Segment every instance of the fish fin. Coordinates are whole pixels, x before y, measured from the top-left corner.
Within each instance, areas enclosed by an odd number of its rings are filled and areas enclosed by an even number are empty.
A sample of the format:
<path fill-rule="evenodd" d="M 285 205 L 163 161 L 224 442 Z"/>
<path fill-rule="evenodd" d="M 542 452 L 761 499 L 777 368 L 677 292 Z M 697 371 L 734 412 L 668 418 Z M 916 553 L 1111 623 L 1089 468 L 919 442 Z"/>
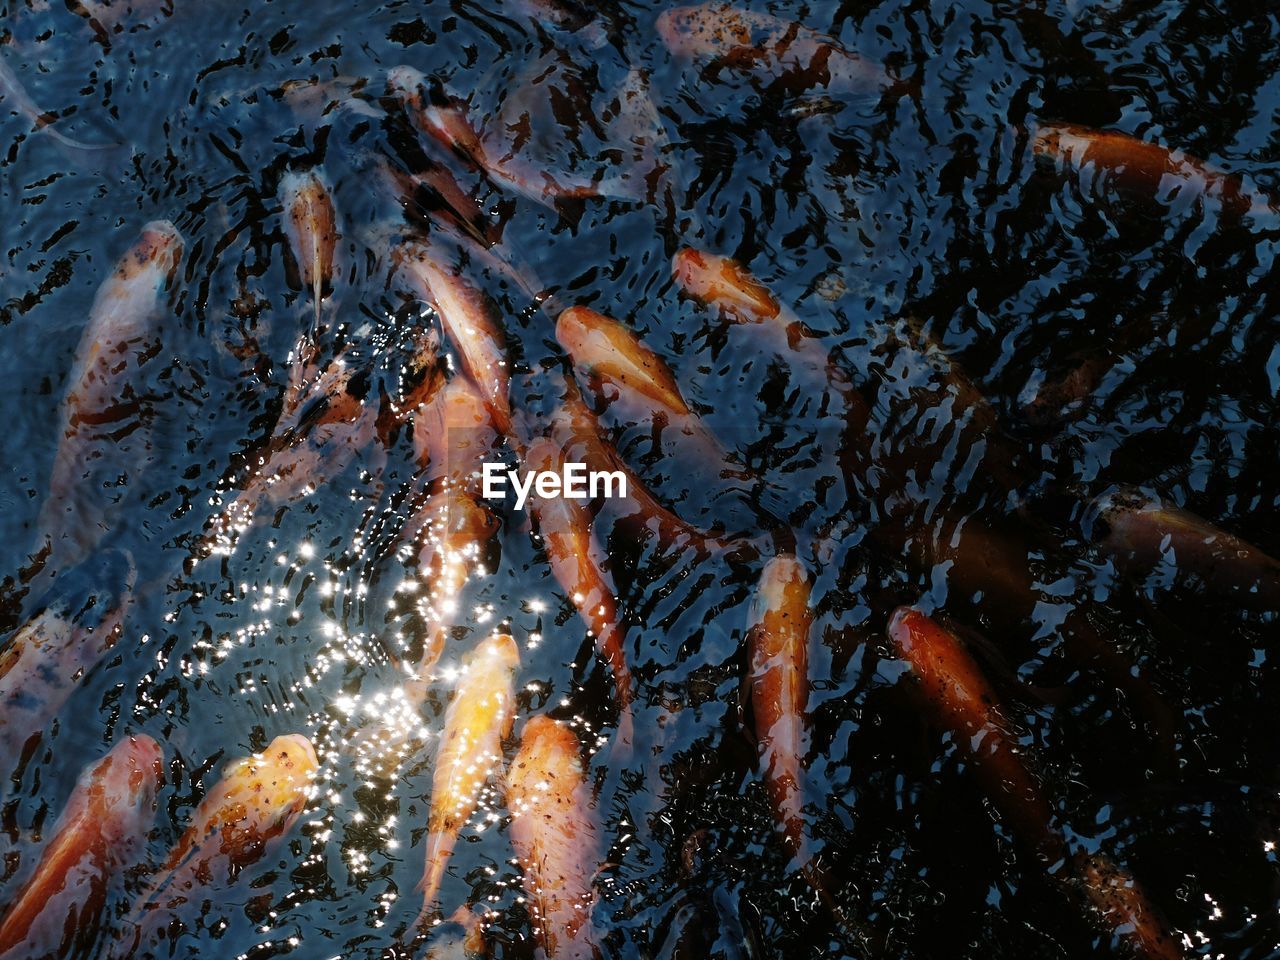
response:
<path fill-rule="evenodd" d="M 84 152 L 115 151 L 124 148 L 125 144 L 117 142 L 101 143 L 88 143 L 74 139 L 61 132 L 50 121 L 39 125 L 39 131 L 43 132 L 62 145 L 72 150 Z"/>
<path fill-rule="evenodd" d="M 972 655 L 980 662 L 995 685 L 1011 698 L 1026 704 L 1052 706 L 1060 705 L 1067 701 L 1071 691 L 1065 687 L 1044 687 L 1029 683 L 1019 678 L 1015 669 L 999 649 L 985 635 L 940 613 L 935 613 L 934 618 L 945 624 L 946 628 L 959 637 Z"/>
<path fill-rule="evenodd" d="M 313 276 L 312 281 L 312 291 L 314 303 L 314 322 L 312 332 L 312 338 L 318 338 L 320 334 L 321 322 L 321 308 L 323 281 L 321 276 L 320 265 L 321 260 L 320 255 L 319 245 L 313 242 L 312 261 Z"/>

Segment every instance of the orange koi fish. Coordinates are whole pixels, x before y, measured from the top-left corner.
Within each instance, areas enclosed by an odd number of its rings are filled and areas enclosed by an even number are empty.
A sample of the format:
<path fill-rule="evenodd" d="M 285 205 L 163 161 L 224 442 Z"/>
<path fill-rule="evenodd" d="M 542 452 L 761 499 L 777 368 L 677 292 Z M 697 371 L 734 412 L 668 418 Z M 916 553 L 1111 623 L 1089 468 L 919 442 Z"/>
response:
<path fill-rule="evenodd" d="M 1155 577 L 1158 582 L 1171 582 L 1180 575 L 1193 579 L 1206 592 L 1224 598 L 1255 612 L 1280 612 L 1280 562 L 1256 547 L 1193 514 L 1139 490 L 1125 489 L 1099 497 L 1091 506 L 1102 547 L 1127 576 L 1139 580 Z"/>
<path fill-rule="evenodd" d="M 1222 172 L 1187 154 L 1116 131 L 1105 131 L 1069 124 L 1044 124 L 1033 130 L 1031 145 L 1033 154 L 1053 163 L 1057 170 L 1073 169 L 1086 178 L 1092 192 L 1099 193 L 1110 185 L 1150 201 L 1172 205 L 1184 196 L 1215 202 L 1226 212 L 1234 216 L 1274 214 L 1277 209 L 1273 199 L 1249 187 L 1239 176 Z"/>
<path fill-rule="evenodd" d="M 623 644 L 623 630 L 619 623 L 616 598 L 610 578 L 603 568 L 602 553 L 592 533 L 590 512 L 583 502 L 558 496 L 549 498 L 535 497 L 531 504 L 552 571 L 564 591 L 571 599 L 594 638 L 599 653 L 611 670 L 619 714 L 618 743 L 624 751 L 629 749 L 632 739 L 632 679 Z M 556 442 L 544 438 L 534 442 L 526 452 L 526 470 L 562 473 L 564 461 Z"/>
<path fill-rule="evenodd" d="M 163 752 L 152 738 L 140 734 L 117 743 L 107 755 L 82 773 L 35 871 L 8 908 L 0 925 L 0 958 L 31 960 L 89 954 L 98 933 L 98 922 L 112 880 L 139 859 L 155 812 L 155 795 L 162 778 Z"/>
<path fill-rule="evenodd" d="M 673 55 L 708 61 L 709 68 L 717 72 L 724 69 L 745 73 L 793 94 L 819 88 L 836 95 L 872 93 L 895 86 L 883 66 L 845 49 L 836 40 L 793 21 L 743 9 L 732 4 L 715 1 L 666 9 L 657 19 L 657 31 Z"/>
<path fill-rule="evenodd" d="M 1133 878 L 1103 855 L 1071 854 L 1056 813 L 1031 768 L 1031 759 L 1002 708 L 998 697 L 956 636 L 932 619 L 913 609 L 900 607 L 891 618 L 888 633 L 900 657 L 909 664 L 936 725 L 954 733 L 956 745 L 967 754 L 986 793 L 1020 842 L 1036 856 L 1048 873 L 1072 891 L 1082 893 L 1092 917 L 1143 960 L 1173 960 L 1184 956 L 1160 915 Z"/>
<path fill-rule="evenodd" d="M 750 697 L 761 769 L 786 847 L 803 872 L 812 860 L 803 814 L 805 782 L 804 762 L 810 745 L 807 725 L 809 688 L 808 665 L 808 641 L 814 617 L 809 605 L 810 585 L 808 574 L 794 556 L 782 555 L 770 559 L 762 572 L 753 603 L 748 640 L 750 663 Z"/>

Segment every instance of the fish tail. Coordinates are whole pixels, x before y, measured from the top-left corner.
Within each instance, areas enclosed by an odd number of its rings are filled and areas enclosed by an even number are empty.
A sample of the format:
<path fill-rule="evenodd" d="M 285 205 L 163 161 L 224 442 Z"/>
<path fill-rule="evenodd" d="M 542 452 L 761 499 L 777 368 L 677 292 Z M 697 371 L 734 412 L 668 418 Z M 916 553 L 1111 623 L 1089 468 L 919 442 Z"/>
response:
<path fill-rule="evenodd" d="M 419 916 L 419 923 L 440 913 L 438 902 L 438 894 L 454 843 L 454 836 L 447 831 L 434 831 L 429 835 L 426 847 L 426 865 L 419 889 L 423 895 L 423 909 Z"/>
<path fill-rule="evenodd" d="M 108 151 L 118 149 L 124 145 L 116 142 L 104 143 L 88 143 L 74 139 L 61 132 L 53 124 L 45 124 L 40 128 L 52 138 L 67 147 L 82 151 Z"/>

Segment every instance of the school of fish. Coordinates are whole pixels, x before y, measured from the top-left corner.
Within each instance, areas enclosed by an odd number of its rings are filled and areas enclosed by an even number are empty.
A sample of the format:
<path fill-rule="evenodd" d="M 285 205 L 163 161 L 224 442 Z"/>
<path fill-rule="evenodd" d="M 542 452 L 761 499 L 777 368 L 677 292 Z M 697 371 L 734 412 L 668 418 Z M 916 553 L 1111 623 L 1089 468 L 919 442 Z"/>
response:
<path fill-rule="evenodd" d="M 399 733 L 372 730 L 359 749 L 431 770 L 401 849 L 420 866 L 421 882 L 394 931 L 396 956 L 489 957 L 497 919 L 451 869 L 481 810 L 499 809 L 521 877 L 528 948 L 540 959 L 607 957 L 610 804 L 619 777 L 647 775 L 662 750 L 662 732 L 644 728 L 637 707 L 652 700 L 633 658 L 661 627 L 625 601 L 629 562 L 673 570 L 712 558 L 752 583 L 748 614 L 719 625 L 741 640 L 729 666 L 740 682 L 741 776 L 759 790 L 774 827 L 766 842 L 855 957 L 897 955 L 841 889 L 858 878 L 830 856 L 816 826 L 826 799 L 814 791 L 816 598 L 830 560 L 860 528 L 859 556 L 944 581 L 945 606 L 889 589 L 861 598 L 873 611 L 845 639 L 898 665 L 897 685 L 982 797 L 1010 854 L 1034 870 L 1113 956 L 1166 960 L 1200 955 L 1119 850 L 1066 822 L 1051 761 L 1036 749 L 1004 667 L 1050 636 L 1069 673 L 1118 692 L 1132 711 L 1135 748 L 1171 764 L 1180 721 L 1177 703 L 1133 659 L 1112 611 L 1088 596 L 1064 605 L 1055 589 L 1079 562 L 1039 511 L 1024 450 L 1010 439 L 1004 415 L 912 315 L 884 333 L 872 369 L 856 369 L 758 276 L 768 265 L 735 260 L 733 243 L 678 245 L 665 271 L 720 337 L 751 343 L 818 402 L 814 457 L 836 481 L 819 491 L 759 469 L 685 393 L 672 365 L 680 346 L 645 339 L 643 319 L 607 314 L 538 279 L 536 257 L 503 238 L 502 204 L 534 204 L 559 217 L 579 203 L 667 204 L 675 194 L 661 136 L 662 112 L 642 71 L 627 76 L 601 125 L 615 149 L 572 167 L 526 149 L 527 124 L 545 123 L 547 104 L 512 94 L 499 116 L 477 116 L 467 98 L 406 62 L 358 82 L 284 91 L 300 114 L 353 110 L 395 130 L 388 146 L 365 155 L 368 190 L 398 218 L 382 242 L 384 288 L 421 311 L 417 328 L 389 363 L 348 309 L 353 231 L 322 164 L 277 171 L 274 210 L 292 288 L 305 308 L 289 357 L 264 359 L 280 392 L 276 420 L 237 463 L 220 463 L 221 485 L 175 576 L 212 562 L 234 569 L 238 542 L 356 468 L 376 480 L 405 446 L 414 471 L 393 553 L 422 586 L 412 601 L 417 631 L 388 654 L 404 674 L 407 709 L 422 723 L 428 701 L 443 705 L 430 736 L 407 746 Z M 264 734 L 251 755 L 207 768 L 165 856 L 155 857 L 156 815 L 174 751 L 124 725 L 78 778 L 52 828 L 25 844 L 0 908 L 0 958 L 170 956 L 220 901 L 252 898 L 241 876 L 292 840 L 320 792 L 312 731 Z M 0 737 L 6 774 L 32 762 L 52 724 L 73 722 L 78 686 L 108 662 L 134 609 L 156 585 L 139 583 L 133 557 L 104 544 L 122 515 L 111 485 L 129 463 L 144 462 L 164 414 L 154 370 L 192 240 L 166 220 L 121 230 L 119 263 L 99 287 L 61 397 L 57 454 L 20 593 L 24 621 L 0 644 Z M 1166 600 L 1192 595 L 1222 611 L 1272 622 L 1280 613 L 1280 559 L 1147 487 L 1118 486 L 1080 506 L 1092 557 L 1111 566 L 1158 614 Z M 921 96 L 911 79 L 809 26 L 725 2 L 667 7 L 651 27 L 679 69 L 783 97 L 865 98 L 891 105 Z M 1280 205 L 1243 176 L 1123 131 L 1046 121 L 1014 132 L 1045 177 L 1077 183 L 1085 198 L 1115 189 L 1154 216 L 1174 204 L 1201 204 L 1225 223 L 1275 222 Z M 528 638 L 502 627 L 457 649 L 458 600 L 519 538 L 545 563 L 584 640 L 577 676 L 608 691 L 605 726 L 593 731 L 571 702 L 531 709 L 520 678 Z M 496 459 L 523 471 L 561 473 L 569 462 L 625 476 L 625 496 L 575 499 L 536 493 L 521 516 L 483 495 L 483 465 Z M 714 890 L 681 906 L 684 927 L 661 956 L 758 956 L 754 933 L 712 950 L 717 932 L 740 920 Z M 574 0 L 523 0 L 504 11 L 590 47 L 609 42 L 608 23 Z M 1043 384 L 1024 412 L 1037 424 L 1063 418 L 1107 376 L 1108 360 L 1091 355 L 1063 381 Z M 66 137 L 0 59 L 1 101 L 70 154 L 96 148 Z M 488 291 L 493 278 L 520 292 L 553 360 L 515 355 L 510 311 Z M 121 5 L 78 3 L 99 43 L 120 41 Z M 696 497 L 674 498 L 648 479 L 655 459 L 674 468 Z M 875 378 L 896 367 L 916 371 L 909 393 L 874 389 Z M 687 875 L 704 870 L 706 836 L 685 843 Z M 715 503 L 733 523 L 710 522 L 694 503 Z M 438 669 L 444 654 L 460 664 L 445 682 Z M 610 776 L 590 775 L 598 755 Z M 563 68 L 553 55 L 534 71 Z M 155 18 L 149 3 L 127 15 Z"/>

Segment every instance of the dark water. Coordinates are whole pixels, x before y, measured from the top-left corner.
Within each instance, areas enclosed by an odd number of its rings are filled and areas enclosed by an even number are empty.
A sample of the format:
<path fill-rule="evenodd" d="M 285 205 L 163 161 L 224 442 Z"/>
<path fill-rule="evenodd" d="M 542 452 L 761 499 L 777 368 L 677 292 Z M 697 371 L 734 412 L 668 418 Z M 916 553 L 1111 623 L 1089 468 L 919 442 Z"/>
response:
<path fill-rule="evenodd" d="M 607 675 L 519 513 L 504 514 L 498 563 L 468 585 L 421 724 L 390 778 L 358 760 L 361 730 L 411 724 L 396 698 L 405 677 L 384 652 L 414 626 L 396 612 L 396 535 L 414 470 L 406 439 L 360 460 L 221 555 L 184 567 L 235 467 L 272 430 L 292 349 L 313 308 L 287 281 L 277 187 L 286 169 L 320 166 L 335 191 L 341 270 L 325 312 L 350 343 L 395 373 L 398 343 L 426 316 L 388 284 L 390 239 L 411 229 L 369 172 L 377 156 L 405 157 L 411 136 L 383 98 L 388 69 L 408 63 L 489 116 L 537 76 L 566 130 L 544 129 L 543 160 L 571 169 L 606 149 L 609 129 L 581 123 L 635 67 L 646 71 L 665 133 L 670 192 L 653 204 L 606 198 L 546 207 L 497 189 L 481 196 L 530 270 L 564 304 L 580 302 L 625 321 L 671 364 L 686 396 L 720 437 L 800 508 L 831 485 L 819 507 L 796 514 L 798 553 L 815 574 L 808 822 L 843 909 L 875 932 L 871 955 L 887 957 L 1104 957 L 1118 954 L 1025 856 L 983 796 L 964 753 L 929 724 L 882 635 L 893 606 L 918 602 L 989 632 L 993 620 L 948 590 L 947 570 L 919 569 L 867 537 L 880 519 L 874 480 L 846 477 L 831 455 L 839 432 L 815 410 L 825 388 L 798 376 L 751 328 L 723 328 L 671 283 L 671 254 L 687 244 L 738 258 L 794 310 L 870 399 L 882 453 L 931 428 L 928 365 L 877 353 L 894 322 L 910 313 L 990 400 L 1026 470 L 1017 497 L 988 499 L 983 510 L 1049 526 L 1062 567 L 1034 566 L 1066 610 L 1084 602 L 1176 715 L 1172 763 L 1139 709 L 1097 673 L 1063 655 L 1057 635 L 994 636 L 981 658 L 1042 761 L 1045 786 L 1081 844 L 1124 862 L 1198 957 L 1260 958 L 1280 954 L 1280 748 L 1274 735 L 1276 617 L 1126 586 L 1081 532 L 1089 500 L 1119 484 L 1141 484 L 1275 555 L 1280 549 L 1276 216 L 1229 223 L 1206 204 L 1147 203 L 1038 164 L 1025 131 L 1038 120 L 1106 127 L 1175 147 L 1280 195 L 1280 17 L 1266 5 L 1196 2 L 775 3 L 767 10 L 826 32 L 910 82 L 906 96 L 791 94 L 670 56 L 653 27 L 661 5 L 604 4 L 593 29 L 569 33 L 499 3 L 175 3 L 172 11 L 131 14 L 105 44 L 76 11 L 9 5 L 4 62 L 68 137 L 123 148 L 78 154 L 4 110 L 1 159 L 0 370 L 6 426 L 0 502 L 0 572 L 28 568 L 60 431 L 58 408 L 95 292 L 147 220 L 170 219 L 186 237 L 185 255 L 164 316 L 162 362 L 148 373 L 157 411 L 150 449 L 119 463 L 108 546 L 133 554 L 139 589 L 115 652 L 87 674 L 28 764 L 4 758 L 5 897 L 31 867 L 23 846 L 53 823 L 80 770 L 128 732 L 155 736 L 169 763 L 149 852 L 160 861 L 223 764 L 285 733 L 307 733 L 320 753 L 322 776 L 300 825 L 173 943 L 174 956 L 379 957 L 417 916 L 433 749 L 458 659 L 500 623 L 522 646 L 520 717 L 547 710 L 607 739 L 613 716 Z M 759 562 L 667 554 L 613 532 L 608 541 L 636 684 L 636 760 L 619 770 L 601 750 L 591 766 L 607 846 L 593 918 L 606 957 L 667 957 L 689 916 L 708 936 L 692 957 L 864 956 L 787 866 L 740 711 L 747 612 Z M 490 909 L 489 948 L 502 958 L 534 955 L 501 804 L 465 829 L 441 897 Z M 514 367 L 513 402 L 540 424 L 567 369 L 549 316 L 495 270 L 474 273 L 501 305 Z M 617 423 L 619 449 L 691 521 L 749 526 L 755 504 L 684 490 L 680 464 L 643 455 L 644 437 Z M 1032 423 L 1027 401 L 1085 356 L 1105 357 L 1107 373 L 1070 415 Z M 921 500 L 957 510 L 940 491 L 970 452 L 942 440 Z M 344 106 L 322 113 L 284 97 L 287 83 L 316 79 Z M 3 614 L 12 628 L 40 602 L 10 579 Z M 106 922 L 131 902 L 128 886 L 113 891 Z"/>

